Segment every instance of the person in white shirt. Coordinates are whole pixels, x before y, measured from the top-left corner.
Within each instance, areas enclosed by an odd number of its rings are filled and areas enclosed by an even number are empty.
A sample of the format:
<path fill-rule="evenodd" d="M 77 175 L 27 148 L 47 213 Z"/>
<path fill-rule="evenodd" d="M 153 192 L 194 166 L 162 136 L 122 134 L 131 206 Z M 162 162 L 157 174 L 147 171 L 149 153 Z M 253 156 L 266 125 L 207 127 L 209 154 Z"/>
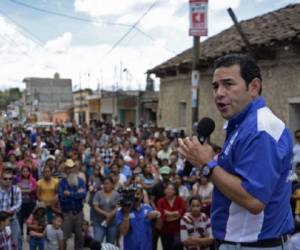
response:
<path fill-rule="evenodd" d="M 169 145 L 169 141 L 167 140 L 162 143 L 162 148 L 157 154 L 157 158 L 162 161 L 162 160 L 167 159 L 168 161 L 172 152 L 172 150 Z"/>

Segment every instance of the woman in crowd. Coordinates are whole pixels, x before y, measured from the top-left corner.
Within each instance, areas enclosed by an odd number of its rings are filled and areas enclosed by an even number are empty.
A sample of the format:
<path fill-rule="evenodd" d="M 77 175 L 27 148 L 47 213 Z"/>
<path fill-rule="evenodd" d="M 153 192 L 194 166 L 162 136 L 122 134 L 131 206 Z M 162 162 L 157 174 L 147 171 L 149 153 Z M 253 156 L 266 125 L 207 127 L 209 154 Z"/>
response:
<path fill-rule="evenodd" d="M 91 218 L 92 223 L 93 227 L 95 240 L 102 242 L 105 236 L 107 242 L 114 244 L 116 240 L 117 227 L 115 220 L 115 216 L 119 199 L 119 193 L 114 190 L 113 180 L 109 177 L 105 177 L 103 180 L 103 189 L 97 192 L 94 197 L 93 202 L 93 208 L 95 209 L 95 213 L 93 218 Z"/>
<path fill-rule="evenodd" d="M 207 177 L 203 176 L 201 176 L 197 178 L 198 181 L 193 185 L 192 190 L 192 195 L 195 196 L 200 196 L 202 203 L 202 211 L 208 215 L 210 215 L 210 209 L 212 198 L 213 185 L 212 183 L 208 181 Z"/>
<path fill-rule="evenodd" d="M 146 156 L 149 161 L 152 165 L 157 167 L 159 165 L 159 161 L 157 157 L 157 151 L 155 147 L 156 146 L 150 146 L 149 152 Z"/>
<path fill-rule="evenodd" d="M 22 205 L 20 210 L 18 213 L 18 218 L 21 230 L 22 236 L 23 234 L 23 224 L 27 219 L 32 212 L 35 207 L 36 201 L 36 181 L 32 176 L 30 171 L 30 167 L 24 166 L 21 170 L 20 174 L 18 178 L 18 185 L 21 190 L 22 194 Z"/>
<path fill-rule="evenodd" d="M 180 220 L 184 213 L 185 213 L 186 209 L 185 201 L 178 195 L 178 191 L 173 183 L 169 183 L 164 190 L 165 196 L 159 200 L 158 205 L 158 210 L 161 214 L 162 225 L 161 230 L 161 239 L 163 247 L 163 250 L 178 250 L 182 249 L 180 241 Z"/>
<path fill-rule="evenodd" d="M 190 196 L 190 192 L 186 186 L 184 185 L 183 185 L 181 176 L 177 174 L 173 177 L 173 181 L 175 186 L 178 190 L 179 196 L 183 198 L 186 202 L 188 200 Z"/>
<path fill-rule="evenodd" d="M 130 150 L 131 146 L 128 140 L 126 140 L 122 143 L 124 144 L 121 144 L 121 149 L 120 153 L 123 157 L 131 155 L 130 154 Z"/>
<path fill-rule="evenodd" d="M 117 173 L 117 180 L 115 179 L 113 179 L 114 183 L 114 187 L 116 191 L 117 190 L 121 187 L 124 187 L 127 181 L 127 180 L 126 176 L 122 173 L 120 173 L 120 165 L 116 162 L 114 163 L 113 163 L 111 167 L 111 171 L 109 172 L 113 172 Z"/>
<path fill-rule="evenodd" d="M 90 206 L 90 218 L 93 218 L 95 213 L 95 209 L 93 207 L 93 200 L 95 195 L 97 191 L 101 190 L 102 186 L 102 177 L 101 172 L 100 174 L 101 169 L 100 165 L 96 165 L 94 169 L 93 170 L 93 175 L 91 176 L 90 177 L 88 181 L 88 188 L 89 192 L 88 197 L 88 203 Z"/>
<path fill-rule="evenodd" d="M 141 184 L 144 190 L 145 189 L 149 194 L 155 184 L 159 181 L 158 180 L 151 172 L 151 166 L 150 164 L 146 164 L 146 165 L 142 167 L 142 172 L 140 180 Z"/>
<path fill-rule="evenodd" d="M 154 159 L 151 155 L 151 148 L 149 147 L 145 150 L 148 151 L 149 151 L 146 155 L 140 162 L 142 161 L 143 162 L 145 166 L 149 166 L 150 167 L 150 171 L 154 178 L 156 179 L 160 178 L 159 177 L 158 162 L 155 157 Z M 156 152 L 154 147 L 152 147 L 154 150 Z"/>
<path fill-rule="evenodd" d="M 37 181 L 37 196 L 38 200 L 46 204 L 46 213 L 48 222 L 50 223 L 52 222 L 54 207 L 56 206 L 58 198 L 57 195 L 57 189 L 59 180 L 56 178 L 52 176 L 52 169 L 48 166 L 46 165 L 43 170 L 43 178 Z"/>
<path fill-rule="evenodd" d="M 27 220 L 27 225 L 29 237 L 29 240 L 30 250 L 36 250 L 37 248 L 40 250 L 44 250 L 45 246 L 45 232 L 44 234 L 47 224 L 46 211 L 44 205 L 44 203 L 38 203 L 32 214 L 31 214 Z"/>
<path fill-rule="evenodd" d="M 89 177 L 88 183 L 89 191 L 93 194 L 97 192 L 97 191 L 101 189 L 102 182 L 101 167 L 101 166 L 97 164 L 94 168 L 93 171 L 93 175 Z"/>

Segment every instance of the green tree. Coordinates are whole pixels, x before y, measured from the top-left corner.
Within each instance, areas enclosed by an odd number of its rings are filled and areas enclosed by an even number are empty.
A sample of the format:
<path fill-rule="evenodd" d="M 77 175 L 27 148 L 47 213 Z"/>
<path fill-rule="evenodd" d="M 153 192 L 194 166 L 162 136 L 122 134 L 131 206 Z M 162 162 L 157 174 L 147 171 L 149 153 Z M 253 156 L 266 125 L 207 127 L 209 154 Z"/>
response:
<path fill-rule="evenodd" d="M 11 88 L 3 91 L 0 90 L 0 109 L 2 110 L 6 110 L 8 105 L 12 102 L 16 101 L 22 98 L 22 93 L 19 88 Z"/>

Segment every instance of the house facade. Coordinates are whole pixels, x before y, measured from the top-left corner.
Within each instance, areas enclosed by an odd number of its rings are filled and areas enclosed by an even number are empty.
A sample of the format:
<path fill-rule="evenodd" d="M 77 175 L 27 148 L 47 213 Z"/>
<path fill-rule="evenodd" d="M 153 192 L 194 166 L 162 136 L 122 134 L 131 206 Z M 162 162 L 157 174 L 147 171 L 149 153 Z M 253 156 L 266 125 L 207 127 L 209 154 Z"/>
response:
<path fill-rule="evenodd" d="M 279 118 L 286 122 L 292 131 L 300 128 L 300 14 L 300 4 L 293 4 L 279 10 L 241 22 L 240 24 L 244 33 L 248 39 L 251 47 L 246 47 L 234 26 L 214 36 L 209 38 L 200 44 L 200 57 L 199 61 L 200 81 L 198 92 L 199 99 L 198 114 L 199 119 L 206 116 L 210 117 L 216 121 L 216 129 L 212 136 L 212 141 L 222 144 L 224 137 L 223 126 L 224 122 L 214 104 L 213 99 L 212 85 L 211 85 L 213 70 L 212 66 L 215 59 L 223 55 L 230 53 L 250 53 L 255 57 L 261 69 L 262 77 L 263 95 L 266 100 L 268 105 Z M 188 49 L 179 55 L 148 71 L 149 74 L 153 73 L 160 78 L 160 86 L 158 110 L 158 125 L 164 127 L 178 128 L 183 129 L 191 135 L 192 125 L 191 88 L 191 77 L 192 49 Z"/>
<path fill-rule="evenodd" d="M 23 81 L 26 85 L 24 95 L 25 107 L 24 107 L 27 112 L 47 112 L 50 114 L 55 111 L 63 109 L 73 104 L 72 87 L 72 83 L 71 79 L 60 78 L 59 73 L 55 73 L 54 78 L 45 78 L 29 77 L 24 79 Z"/>
<path fill-rule="evenodd" d="M 73 96 L 74 114 L 74 120 L 77 124 L 81 124 L 85 123 L 89 124 L 90 118 L 89 101 L 88 103 L 87 97 L 93 94 L 91 89 L 83 89 L 81 90 L 80 90 L 73 92 Z"/>

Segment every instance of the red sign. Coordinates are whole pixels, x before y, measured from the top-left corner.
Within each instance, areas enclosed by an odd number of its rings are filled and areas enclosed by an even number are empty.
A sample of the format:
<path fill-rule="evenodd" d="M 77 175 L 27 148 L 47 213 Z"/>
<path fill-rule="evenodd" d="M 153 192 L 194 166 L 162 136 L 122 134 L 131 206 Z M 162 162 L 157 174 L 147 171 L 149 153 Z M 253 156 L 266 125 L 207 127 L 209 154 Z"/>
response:
<path fill-rule="evenodd" d="M 207 36 L 208 32 L 207 25 L 207 20 L 208 4 L 208 0 L 190 0 L 190 24 L 189 35 L 192 36 Z"/>

